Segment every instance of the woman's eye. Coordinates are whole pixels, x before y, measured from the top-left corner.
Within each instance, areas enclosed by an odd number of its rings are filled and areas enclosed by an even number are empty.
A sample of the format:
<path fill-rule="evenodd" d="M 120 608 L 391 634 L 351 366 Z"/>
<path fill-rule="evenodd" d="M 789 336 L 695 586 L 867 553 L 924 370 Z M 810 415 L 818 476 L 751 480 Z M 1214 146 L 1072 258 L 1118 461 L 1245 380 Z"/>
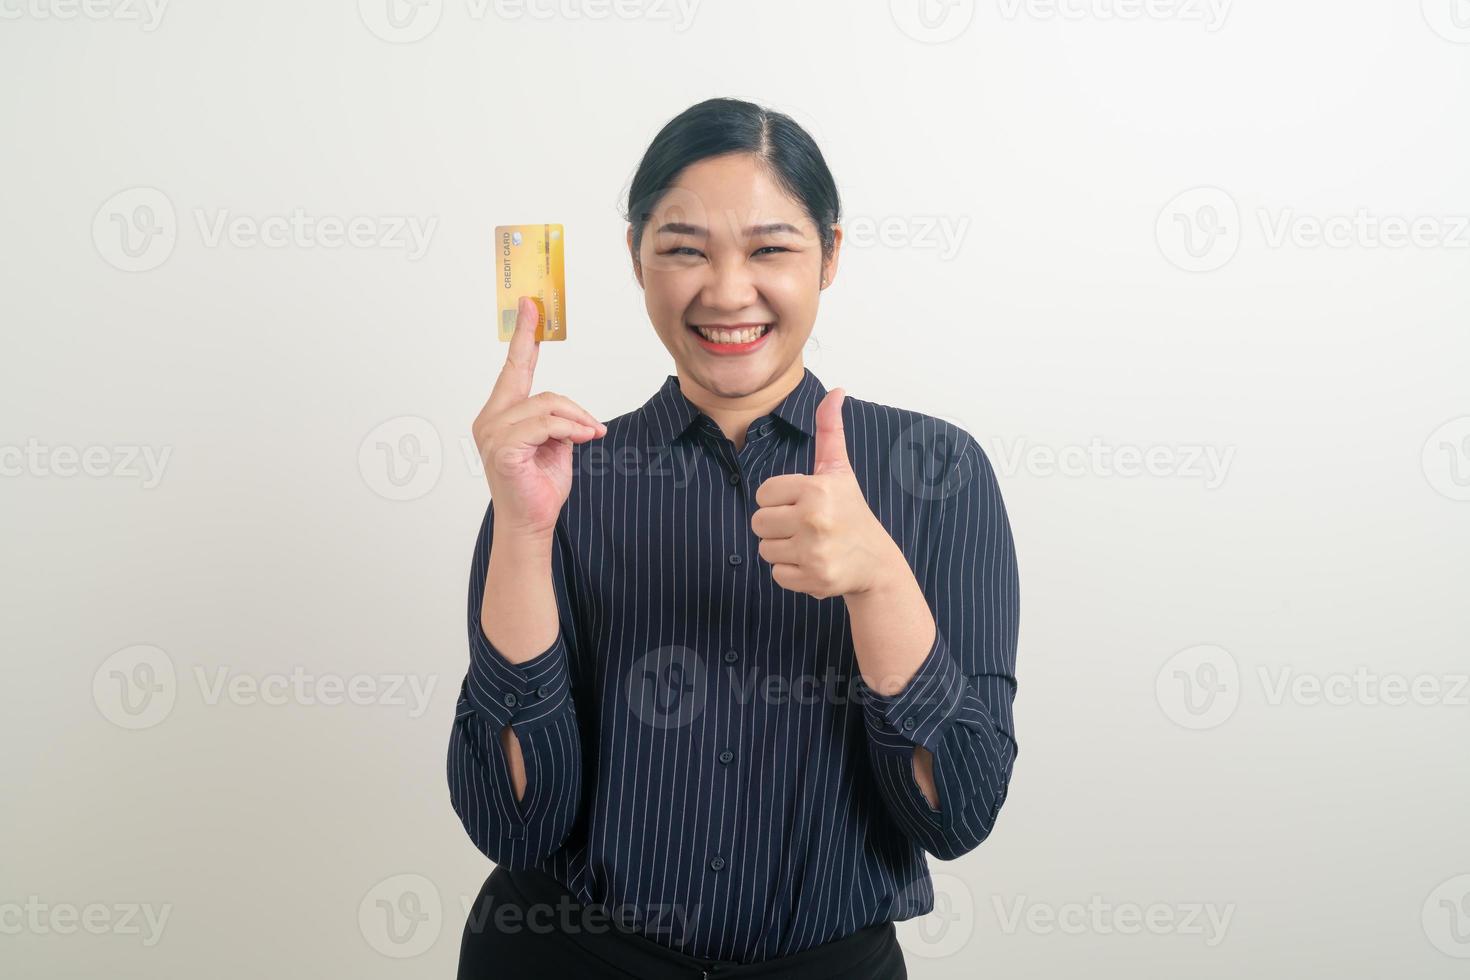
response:
<path fill-rule="evenodd" d="M 681 255 L 698 256 L 703 254 L 698 249 L 688 246 L 679 246 L 668 249 L 661 253 L 667 255 Z M 757 250 L 754 254 L 758 255 L 764 252 L 789 252 L 790 249 L 780 246 L 767 246 Z"/>

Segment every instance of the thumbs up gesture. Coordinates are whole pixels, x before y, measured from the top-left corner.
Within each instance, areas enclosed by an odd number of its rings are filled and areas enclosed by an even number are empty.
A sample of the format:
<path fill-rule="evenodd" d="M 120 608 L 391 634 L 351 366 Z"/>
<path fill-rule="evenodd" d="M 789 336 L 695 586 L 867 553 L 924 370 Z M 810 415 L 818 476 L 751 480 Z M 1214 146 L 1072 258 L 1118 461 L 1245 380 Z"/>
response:
<path fill-rule="evenodd" d="M 905 557 L 869 507 L 849 462 L 841 411 L 845 390 L 837 387 L 828 392 L 817 408 L 814 470 L 812 474 L 781 474 L 767 479 L 758 487 L 755 498 L 759 508 L 751 517 L 751 528 L 761 540 L 757 551 L 771 566 L 773 579 L 784 588 L 821 598 L 856 595 L 875 589 L 893 569 L 909 570 Z"/>

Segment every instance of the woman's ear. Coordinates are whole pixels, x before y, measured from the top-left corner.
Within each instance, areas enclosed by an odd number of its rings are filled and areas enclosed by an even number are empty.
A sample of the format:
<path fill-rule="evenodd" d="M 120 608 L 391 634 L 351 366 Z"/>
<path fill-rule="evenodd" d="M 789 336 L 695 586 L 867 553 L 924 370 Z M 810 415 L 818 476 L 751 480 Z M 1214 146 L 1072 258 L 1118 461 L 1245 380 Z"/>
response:
<path fill-rule="evenodd" d="M 636 250 L 633 243 L 633 228 L 630 222 L 627 232 L 626 239 L 634 272 L 640 288 L 644 287 L 641 272 L 641 264 Z"/>
<path fill-rule="evenodd" d="M 831 257 L 822 262 L 821 287 L 824 288 L 832 284 L 835 279 L 838 267 L 840 252 L 843 236 L 843 231 L 840 225 L 833 224 L 833 244 Z"/>

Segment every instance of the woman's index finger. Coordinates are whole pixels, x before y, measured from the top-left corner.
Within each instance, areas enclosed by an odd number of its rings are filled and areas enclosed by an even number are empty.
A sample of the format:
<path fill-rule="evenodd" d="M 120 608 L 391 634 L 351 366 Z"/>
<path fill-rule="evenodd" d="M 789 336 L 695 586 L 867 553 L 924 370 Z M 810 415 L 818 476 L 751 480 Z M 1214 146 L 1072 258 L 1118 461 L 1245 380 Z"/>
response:
<path fill-rule="evenodd" d="M 539 309 L 530 297 L 520 297 L 516 326 L 509 343 L 505 361 L 490 395 L 492 410 L 501 411 L 530 395 L 540 344 L 535 338 L 539 319 Z"/>

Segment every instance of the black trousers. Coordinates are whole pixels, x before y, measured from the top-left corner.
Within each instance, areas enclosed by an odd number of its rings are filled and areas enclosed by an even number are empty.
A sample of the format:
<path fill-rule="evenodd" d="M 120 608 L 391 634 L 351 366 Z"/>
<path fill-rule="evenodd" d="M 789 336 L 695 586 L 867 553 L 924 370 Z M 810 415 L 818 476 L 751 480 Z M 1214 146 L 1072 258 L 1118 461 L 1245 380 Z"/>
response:
<path fill-rule="evenodd" d="M 469 913 L 462 939 L 457 980 L 519 980 L 525 978 L 676 980 L 720 980 L 726 978 L 825 980 L 906 980 L 907 973 L 892 921 L 871 925 L 848 936 L 789 956 L 748 964 L 696 958 L 667 947 L 632 930 L 604 910 L 585 906 L 553 877 L 537 870 L 510 870 L 498 865 L 486 880 Z"/>

